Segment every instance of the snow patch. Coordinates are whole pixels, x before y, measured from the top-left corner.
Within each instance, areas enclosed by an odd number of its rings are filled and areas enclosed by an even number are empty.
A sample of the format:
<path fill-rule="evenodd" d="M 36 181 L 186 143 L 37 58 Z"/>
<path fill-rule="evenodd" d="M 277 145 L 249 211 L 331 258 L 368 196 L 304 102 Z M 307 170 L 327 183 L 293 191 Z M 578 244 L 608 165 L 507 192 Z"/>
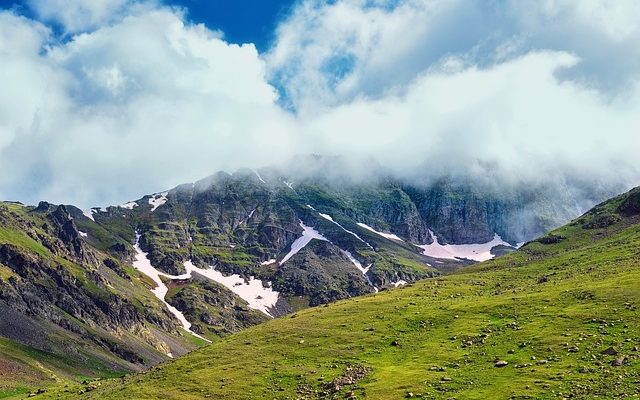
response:
<path fill-rule="evenodd" d="M 120 208 L 124 208 L 127 209 L 132 210 L 133 208 L 138 206 L 137 202 L 133 201 L 129 202 L 128 202 L 119 206 Z"/>
<path fill-rule="evenodd" d="M 251 219 L 254 214 L 256 210 L 255 207 L 248 215 L 247 220 Z"/>
<path fill-rule="evenodd" d="M 163 192 L 157 194 L 151 195 L 153 196 L 149 198 L 149 203 L 152 207 L 151 212 L 155 211 L 156 209 L 167 202 L 167 198 L 168 192 Z"/>
<path fill-rule="evenodd" d="M 260 311 L 273 318 L 271 313 L 279 298 L 279 293 L 271 288 L 270 282 L 265 286 L 262 281 L 251 277 L 247 280 L 236 274 L 226 276 L 212 267 L 203 269 L 195 266 L 191 261 L 184 262 L 186 273 L 181 275 L 171 275 L 161 272 L 152 266 L 147 253 L 143 252 L 139 245 L 140 236 L 136 231 L 136 242 L 135 246 L 136 254 L 133 267 L 151 278 L 156 285 L 152 292 L 181 323 L 184 329 L 195 336 L 209 341 L 191 330 L 191 324 L 182 313 L 164 299 L 169 289 L 162 281 L 161 276 L 173 280 L 182 280 L 191 278 L 194 272 L 224 286 L 247 302 L 250 308 Z"/>
<path fill-rule="evenodd" d="M 511 246 L 500 237 L 499 235 L 495 234 L 493 240 L 486 243 L 476 244 L 450 245 L 443 245 L 439 243 L 436 235 L 431 231 L 429 231 L 434 240 L 433 243 L 424 245 L 418 246 L 424 250 L 423 254 L 431 257 L 445 259 L 467 259 L 477 261 L 487 261 L 495 256 L 490 252 L 493 247 L 501 245 Z"/>
<path fill-rule="evenodd" d="M 331 216 L 327 214 L 321 213 L 318 214 L 323 218 L 335 223 L 335 222 Z"/>
<path fill-rule="evenodd" d="M 290 252 L 280 261 L 279 265 L 282 265 L 294 255 L 298 253 L 301 249 L 305 247 L 311 240 L 316 239 L 325 241 L 329 241 L 329 240 L 312 227 L 306 227 L 300 219 L 300 225 L 303 229 L 302 236 L 297 239 L 292 243 Z"/>
<path fill-rule="evenodd" d="M 161 280 L 160 276 L 164 276 L 173 279 L 183 279 L 185 278 L 171 277 L 159 271 L 152 266 L 147 253 L 143 252 L 139 244 L 140 235 L 136 231 L 136 241 L 135 245 L 136 255 L 133 264 L 134 268 L 148 276 L 157 285 L 151 291 L 160 301 L 164 303 L 168 310 L 178 319 L 185 330 L 193 335 L 209 342 L 211 342 L 191 330 L 192 325 L 180 311 L 166 301 L 165 297 L 168 291 L 168 287 Z"/>
<path fill-rule="evenodd" d="M 312 210 L 316 211 L 316 209 L 312 206 L 308 204 L 306 206 Z"/>
<path fill-rule="evenodd" d="M 254 172 L 258 178 L 261 182 L 266 184 L 267 183 L 261 176 L 257 170 L 254 170 Z"/>
<path fill-rule="evenodd" d="M 403 286 L 407 284 L 407 282 L 403 280 L 398 280 L 397 282 L 393 283 L 393 286 L 396 287 Z"/>
<path fill-rule="evenodd" d="M 293 183 L 291 182 L 283 181 L 284 184 L 291 189 L 294 190 L 293 186 L 292 185 Z"/>
<path fill-rule="evenodd" d="M 88 235 L 87 233 L 82 231 L 78 231 L 80 236 L 83 237 L 87 237 Z"/>
<path fill-rule="evenodd" d="M 368 284 L 373 287 L 375 292 L 377 293 L 378 292 L 378 288 L 374 286 L 372 282 L 367 274 L 373 264 L 369 264 L 367 267 L 363 267 L 362 265 L 349 251 L 341 249 L 342 253 L 361 271 L 367 281 Z"/>
<path fill-rule="evenodd" d="M 277 260 L 275 259 L 270 259 L 260 263 L 260 265 L 264 266 L 269 265 L 276 263 Z"/>
<path fill-rule="evenodd" d="M 95 222 L 93 215 L 94 210 L 82 210 L 84 216 L 91 220 Z"/>
<path fill-rule="evenodd" d="M 361 227 L 377 234 L 388 239 L 392 240 L 403 241 L 403 239 L 402 239 L 396 235 L 391 233 L 386 233 L 377 231 L 369 226 L 363 223 L 357 223 L 357 225 Z"/>
<path fill-rule="evenodd" d="M 336 225 L 341 228 L 345 232 L 350 234 L 366 245 L 371 249 L 373 250 L 373 247 L 367 242 L 354 232 L 347 229 L 333 219 L 330 215 L 321 213 L 318 214 L 323 218 L 328 220 Z M 313 207 L 309 206 L 310 207 L 313 209 Z"/>
<path fill-rule="evenodd" d="M 268 287 L 265 286 L 261 280 L 251 277 L 247 280 L 236 274 L 226 276 L 212 267 L 204 269 L 196 267 L 191 261 L 186 261 L 184 265 L 189 278 L 195 272 L 226 287 L 248 303 L 249 307 L 262 312 L 268 316 L 273 317 L 271 313 L 277 302 L 280 293 L 271 288 L 271 283 L 267 282 Z M 185 279 L 183 276 L 176 279 Z"/>

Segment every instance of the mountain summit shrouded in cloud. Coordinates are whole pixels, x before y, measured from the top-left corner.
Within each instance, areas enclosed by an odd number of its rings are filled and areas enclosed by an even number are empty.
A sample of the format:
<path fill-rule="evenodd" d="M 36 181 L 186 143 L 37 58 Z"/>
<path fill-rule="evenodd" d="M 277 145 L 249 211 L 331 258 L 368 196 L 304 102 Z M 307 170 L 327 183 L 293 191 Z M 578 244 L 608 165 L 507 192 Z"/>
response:
<path fill-rule="evenodd" d="M 261 54 L 252 43 L 231 43 L 217 26 L 206 26 L 179 4 L 156 1 L 35 1 L 7 5 L 0 17 L 0 197 L 32 202 L 40 199 L 89 205 L 115 203 L 207 175 L 216 170 L 275 164 L 301 153 L 337 154 L 355 159 L 374 159 L 399 174 L 482 173 L 488 164 L 496 178 L 540 181 L 551 175 L 633 183 L 639 181 L 640 121 L 640 5 L 634 1 L 373 1 L 299 1 L 277 23 L 270 48 Z"/>

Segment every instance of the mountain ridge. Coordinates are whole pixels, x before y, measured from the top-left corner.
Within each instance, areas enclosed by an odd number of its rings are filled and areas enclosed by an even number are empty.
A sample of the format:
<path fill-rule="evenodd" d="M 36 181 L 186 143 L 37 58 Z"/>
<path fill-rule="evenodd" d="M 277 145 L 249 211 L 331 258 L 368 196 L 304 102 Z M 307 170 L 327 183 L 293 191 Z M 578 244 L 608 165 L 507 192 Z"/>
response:
<path fill-rule="evenodd" d="M 30 361 L 29 352 L 45 352 L 50 359 L 78 366 L 74 373 L 57 362 L 48 367 L 72 380 L 77 376 L 103 376 L 141 370 L 204 345 L 204 339 L 214 341 L 272 317 L 441 275 L 474 263 L 473 258 L 484 259 L 515 250 L 513 246 L 496 240 L 495 230 L 487 240 L 488 245 L 434 243 L 435 232 L 424 221 L 420 210 L 442 186 L 424 192 L 387 177 L 377 182 L 316 180 L 313 176 L 295 180 L 274 170 L 243 170 L 235 174 L 217 173 L 205 179 L 123 204 L 85 211 L 71 205 L 54 205 L 42 201 L 37 207 L 8 202 L 0 203 L 0 309 L 23 318 L 23 323 L 0 325 L 0 335 L 30 349 L 17 358 Z M 460 205 L 450 209 L 467 210 L 448 222 L 454 224 L 468 215 L 481 216 L 476 221 L 468 220 L 456 235 L 469 238 L 476 225 L 481 239 L 490 229 L 485 204 L 470 188 L 457 192 L 451 184 L 438 198 Z M 277 294 L 272 311 L 267 313 L 251 304 L 261 290 Z M 153 268 L 155 281 L 137 263 L 141 260 Z M 49 375 L 36 368 L 32 374 L 46 380 Z M 28 364 L 11 362 L 12 368 L 29 368 Z M 59 349 L 73 349 L 68 355 Z"/>
<path fill-rule="evenodd" d="M 91 391 L 85 392 L 87 385 L 43 394 L 41 398 L 71 398 L 78 392 L 85 398 L 107 399 L 128 396 L 149 399 L 193 399 L 205 397 L 225 399 L 298 398 L 483 398 L 630 398 L 640 395 L 636 380 L 640 379 L 640 323 L 637 305 L 640 300 L 640 273 L 638 269 L 640 233 L 640 187 L 600 204 L 562 227 L 528 243 L 516 252 L 442 277 L 424 280 L 399 289 L 341 301 L 325 307 L 313 308 L 251 328 L 145 373 L 119 379 L 90 382 Z"/>

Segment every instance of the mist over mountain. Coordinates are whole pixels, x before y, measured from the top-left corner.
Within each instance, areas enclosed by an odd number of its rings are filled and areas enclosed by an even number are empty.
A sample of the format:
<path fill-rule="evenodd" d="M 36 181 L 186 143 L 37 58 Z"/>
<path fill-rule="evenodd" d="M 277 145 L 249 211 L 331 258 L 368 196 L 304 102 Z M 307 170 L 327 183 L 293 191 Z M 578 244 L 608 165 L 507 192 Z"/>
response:
<path fill-rule="evenodd" d="M 635 2 L 577 4 L 572 2 L 501 2 L 501 7 L 483 7 L 483 2 L 437 1 L 343 1 L 332 3 L 310 0 L 297 3 L 278 22 L 271 46 L 261 53 L 250 43 L 238 44 L 227 41 L 223 33 L 192 18 L 188 10 L 154 1 L 121 1 L 111 4 L 74 2 L 55 8 L 47 2 L 33 2 L 0 11 L 0 37 L 3 73 L 0 77 L 0 168 L 11 173 L 0 175 L 0 197 L 36 204 L 39 200 L 88 206 L 113 204 L 221 170 L 270 166 L 301 154 L 337 155 L 364 162 L 352 168 L 365 171 L 371 158 L 398 175 L 418 179 L 434 179 L 452 175 L 476 179 L 490 176 L 500 184 L 540 185 L 545 180 L 556 182 L 592 180 L 595 187 L 606 181 L 627 188 L 640 182 L 636 156 L 639 149 L 640 104 L 637 21 L 640 11 Z"/>

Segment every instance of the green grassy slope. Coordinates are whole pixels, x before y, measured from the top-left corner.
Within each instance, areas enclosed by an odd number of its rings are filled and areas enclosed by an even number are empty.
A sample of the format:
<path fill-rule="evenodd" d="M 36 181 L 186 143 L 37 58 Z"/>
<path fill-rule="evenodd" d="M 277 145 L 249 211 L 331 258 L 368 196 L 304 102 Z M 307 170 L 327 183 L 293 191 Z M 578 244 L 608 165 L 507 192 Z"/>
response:
<path fill-rule="evenodd" d="M 53 389 L 35 398 L 146 399 L 274 399 L 353 398 L 388 399 L 415 397 L 442 399 L 563 398 L 634 398 L 640 395 L 640 311 L 640 217 L 635 209 L 640 189 L 604 204 L 539 241 L 531 242 L 519 251 L 448 276 L 421 281 L 410 286 L 310 309 L 248 329 L 146 372 L 116 380 L 103 380 L 84 386 Z M 506 361 L 506 366 L 496 367 L 496 361 Z M 615 355 L 602 354 L 611 347 Z"/>
<path fill-rule="evenodd" d="M 191 343 L 191 336 L 172 326 L 164 329 L 154 325 L 173 321 L 162 305 L 149 290 L 149 278 L 130 267 L 124 266 L 112 259 L 114 270 L 102 262 L 108 256 L 82 244 L 83 259 L 74 253 L 54 232 L 55 226 L 46 213 L 12 203 L 0 202 L 0 249 L 4 252 L 0 265 L 0 399 L 33 392 L 48 385 L 72 382 L 81 382 L 86 379 L 120 376 L 128 372 L 138 371 L 167 358 L 166 349 L 159 346 L 169 343 L 180 351 L 170 350 L 180 355 L 203 343 Z"/>

